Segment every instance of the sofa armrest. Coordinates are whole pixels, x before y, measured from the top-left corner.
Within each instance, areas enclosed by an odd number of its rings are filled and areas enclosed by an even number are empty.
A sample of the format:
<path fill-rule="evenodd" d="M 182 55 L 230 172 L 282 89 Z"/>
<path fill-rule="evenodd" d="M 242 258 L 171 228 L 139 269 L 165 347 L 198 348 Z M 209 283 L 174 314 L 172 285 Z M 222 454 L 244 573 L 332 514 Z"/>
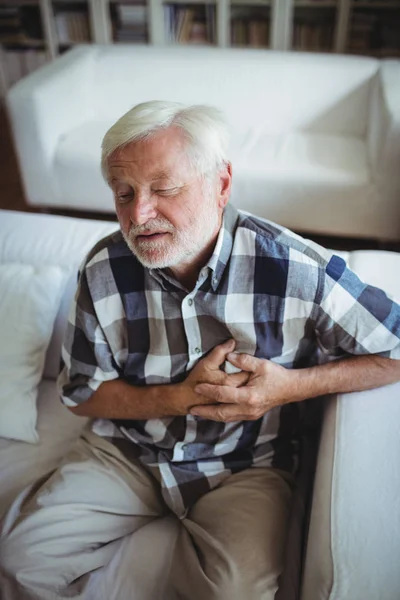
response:
<path fill-rule="evenodd" d="M 395 191 L 400 191 L 400 173 L 399 169 L 400 159 L 400 60 L 394 59 L 380 60 L 380 67 L 376 78 L 373 83 L 370 106 L 367 140 L 368 155 L 374 176 L 379 184 L 390 184 Z"/>
<path fill-rule="evenodd" d="M 97 52 L 95 47 L 78 46 L 71 51 L 23 79 L 10 90 L 7 96 L 7 106 L 25 191 L 26 198 L 29 203 L 40 205 L 50 194 L 58 195 L 56 181 L 52 174 L 55 153 L 59 140 L 63 135 L 91 118 L 94 111 L 92 103 L 92 87 L 93 65 Z"/>
<path fill-rule="evenodd" d="M 323 424 L 316 473 L 301 598 L 305 600 L 377 600 L 392 600 L 399 597 L 400 585 L 400 571 L 398 567 L 400 552 L 400 513 L 399 508 L 400 486 L 400 383 L 365 392 L 340 395 L 328 399 Z"/>

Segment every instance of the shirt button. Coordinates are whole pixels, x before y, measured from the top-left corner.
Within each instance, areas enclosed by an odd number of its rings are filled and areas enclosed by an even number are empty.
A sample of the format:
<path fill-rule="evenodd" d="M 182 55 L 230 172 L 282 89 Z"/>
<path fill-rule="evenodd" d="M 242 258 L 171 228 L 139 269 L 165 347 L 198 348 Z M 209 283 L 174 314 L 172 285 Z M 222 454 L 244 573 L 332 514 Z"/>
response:
<path fill-rule="evenodd" d="M 188 305 L 191 306 L 193 305 L 193 301 L 192 298 L 189 298 L 188 301 Z"/>
<path fill-rule="evenodd" d="M 214 284 L 217 284 L 218 280 L 217 277 L 213 277 L 213 280 L 212 280 Z"/>
<path fill-rule="evenodd" d="M 198 354 L 200 354 L 201 353 L 201 349 L 198 347 L 195 348 L 195 353 Z"/>

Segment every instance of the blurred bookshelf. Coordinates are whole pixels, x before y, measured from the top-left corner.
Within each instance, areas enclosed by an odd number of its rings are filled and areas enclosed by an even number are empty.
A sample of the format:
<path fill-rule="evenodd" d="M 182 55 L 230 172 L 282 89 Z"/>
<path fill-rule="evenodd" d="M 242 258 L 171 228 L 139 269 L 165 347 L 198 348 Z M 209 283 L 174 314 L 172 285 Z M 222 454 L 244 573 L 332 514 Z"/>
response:
<path fill-rule="evenodd" d="M 37 2 L 27 1 L 23 3 L 11 2 L 0 2 L 0 43 L 1 47 L 0 66 L 0 78 L 2 92 L 3 91 L 34 70 L 46 63 L 48 59 L 46 52 L 46 43 L 40 7 Z"/>
<path fill-rule="evenodd" d="M 113 43 L 138 43 L 145 44 L 149 42 L 148 19 L 148 6 L 144 3 L 134 3 L 112 2 L 109 4 L 111 25 L 112 37 Z"/>
<path fill-rule="evenodd" d="M 112 44 L 195 45 L 248 48 L 267 48 L 280 51 L 331 52 L 379 57 L 400 57 L 400 0 L 0 0 L 0 74 L 1 96 L 18 80 L 76 44 L 89 43 Z"/>
<path fill-rule="evenodd" d="M 54 29 L 55 38 L 55 42 L 60 52 L 65 50 L 76 44 L 88 43 L 92 41 L 92 37 L 90 32 L 89 9 L 88 1 L 75 1 L 53 0 L 52 2 L 50 15 Z"/>
<path fill-rule="evenodd" d="M 366 1 L 354 0 L 350 16 L 349 27 L 348 42 L 346 48 L 346 53 L 368 55 L 380 58 L 391 57 L 400 57 L 400 1 Z"/>
<path fill-rule="evenodd" d="M 298 51 L 325 52 L 334 52 L 336 47 L 336 40 L 339 9 L 340 5 L 338 1 L 315 0 L 310 2 L 298 1 L 294 4 L 292 29 L 293 33 L 292 42 L 292 49 Z"/>
<path fill-rule="evenodd" d="M 216 26 L 216 8 L 214 3 L 164 3 L 165 42 L 169 44 L 188 44 L 217 45 Z"/>
<path fill-rule="evenodd" d="M 242 47 L 269 48 L 271 41 L 271 5 L 240 4 L 233 2 L 231 6 L 230 39 L 232 47 Z"/>

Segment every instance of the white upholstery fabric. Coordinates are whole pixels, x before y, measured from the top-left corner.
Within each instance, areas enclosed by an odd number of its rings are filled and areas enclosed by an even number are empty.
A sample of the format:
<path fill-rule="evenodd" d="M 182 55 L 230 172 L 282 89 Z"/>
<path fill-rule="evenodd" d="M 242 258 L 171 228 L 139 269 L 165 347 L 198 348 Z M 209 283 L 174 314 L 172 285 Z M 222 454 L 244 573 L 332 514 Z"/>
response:
<path fill-rule="evenodd" d="M 91 121 L 74 129 L 65 136 L 58 145 L 55 157 L 54 171 L 60 186 L 63 191 L 63 205 L 79 210 L 83 206 L 92 206 L 95 198 L 96 209 L 106 212 L 113 212 L 113 195 L 110 189 L 103 180 L 99 167 L 101 158 L 101 141 L 108 128 L 112 123 L 105 121 Z"/>
<path fill-rule="evenodd" d="M 90 46 L 76 48 L 27 78 L 10 91 L 8 102 L 28 200 L 32 204 L 110 212 L 110 192 L 99 174 L 100 140 L 109 126 L 133 105 L 147 100 L 162 99 L 215 105 L 223 110 L 232 128 L 233 201 L 238 206 L 299 230 L 388 239 L 400 238 L 400 175 L 399 170 L 400 110 L 399 95 L 400 61 L 382 61 L 361 57 L 238 49 L 137 46 Z"/>
<path fill-rule="evenodd" d="M 326 410 L 321 438 L 315 482 L 302 593 L 301 600 L 343 600 L 347 598 L 365 600 L 392 600 L 400 596 L 400 573 L 398 569 L 398 558 L 400 554 L 400 520 L 398 508 L 398 496 L 400 492 L 400 472 L 397 459 L 400 448 L 400 383 L 365 392 L 334 396 L 330 399 Z M 348 265 L 364 280 L 383 289 L 399 301 L 400 297 L 400 254 L 380 251 L 354 251 L 347 256 Z"/>
<path fill-rule="evenodd" d="M 104 118 L 117 118 L 135 103 L 159 98 L 187 103 L 207 103 L 223 108 L 235 132 L 247 132 L 260 129 L 267 133 L 279 133 L 300 129 L 357 136 L 364 135 L 368 113 L 369 83 L 378 70 L 378 62 L 372 59 L 326 55 L 275 52 L 259 50 L 200 48 L 160 48 L 149 46 L 130 48 L 115 45 L 107 48 L 98 47 L 94 77 L 95 87 L 93 93 L 96 114 Z"/>
<path fill-rule="evenodd" d="M 0 264 L 0 383 L 0 436 L 32 443 L 36 443 L 39 439 L 36 430 L 37 411 L 36 407 L 37 387 L 41 381 L 45 362 L 46 351 L 50 341 L 56 316 L 68 273 L 58 266 L 44 266 L 34 267 L 30 265 L 16 263 Z"/>
<path fill-rule="evenodd" d="M 66 322 L 68 310 L 76 287 L 77 275 L 80 264 L 88 252 L 98 240 L 116 230 L 119 225 L 115 222 L 94 221 L 83 219 L 63 218 L 47 215 L 30 214 L 11 211 L 0 211 L 0 264 L 14 262 L 29 264 L 34 266 L 49 265 L 57 265 L 68 269 L 71 274 L 66 284 L 61 305 L 58 312 L 51 342 L 48 349 L 44 373 L 44 377 L 56 377 L 59 371 L 60 348 Z"/>
<path fill-rule="evenodd" d="M 62 405 L 57 399 L 56 384 L 54 380 L 43 379 L 40 385 L 37 402 L 38 412 L 37 430 L 39 435 L 39 443 L 34 445 L 18 441 L 0 438 L 0 514 L 2 514 L 11 501 L 23 487 L 36 480 L 50 470 L 55 468 L 61 458 L 70 447 L 86 423 L 87 419 L 75 416 Z"/>
<path fill-rule="evenodd" d="M 330 400 L 325 415 L 314 489 L 312 515 L 307 547 L 307 555 L 301 600 L 342 600 L 347 599 L 378 600 L 393 600 L 399 597 L 400 575 L 398 564 L 400 553 L 400 523 L 398 505 L 400 486 L 400 474 L 398 466 L 400 431 L 400 383 L 361 393 L 341 395 Z"/>

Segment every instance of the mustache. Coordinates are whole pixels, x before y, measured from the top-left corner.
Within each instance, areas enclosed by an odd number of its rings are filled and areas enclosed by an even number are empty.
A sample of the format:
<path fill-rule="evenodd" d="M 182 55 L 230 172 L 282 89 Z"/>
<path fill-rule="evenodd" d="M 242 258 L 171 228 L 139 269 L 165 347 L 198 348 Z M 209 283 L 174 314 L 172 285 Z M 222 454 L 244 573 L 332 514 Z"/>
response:
<path fill-rule="evenodd" d="M 162 219 L 158 218 L 147 222 L 145 224 L 137 226 L 132 225 L 129 230 L 128 234 L 130 238 L 134 238 L 139 235 L 143 233 L 161 230 L 164 232 L 175 232 L 175 227 L 166 219 Z"/>

